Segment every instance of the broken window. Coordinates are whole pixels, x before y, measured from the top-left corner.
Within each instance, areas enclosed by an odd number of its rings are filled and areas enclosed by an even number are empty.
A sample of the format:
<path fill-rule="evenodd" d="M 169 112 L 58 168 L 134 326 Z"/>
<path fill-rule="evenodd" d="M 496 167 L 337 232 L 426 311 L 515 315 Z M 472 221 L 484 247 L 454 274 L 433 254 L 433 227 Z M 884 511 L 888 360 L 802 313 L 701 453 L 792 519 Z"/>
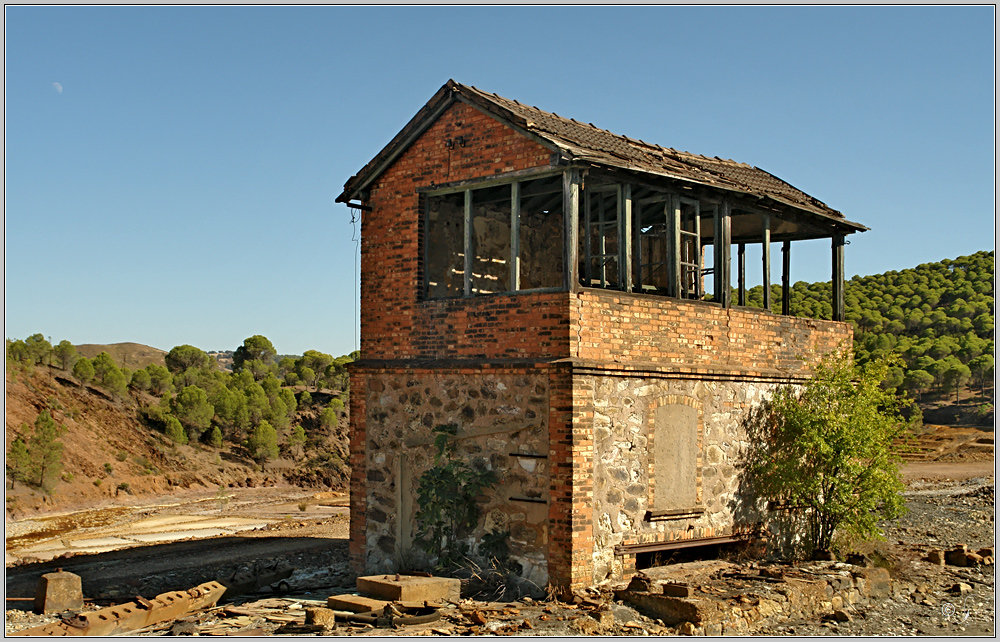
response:
<path fill-rule="evenodd" d="M 681 297 L 686 298 L 701 298 L 704 292 L 701 233 L 700 206 L 698 201 L 684 198 L 680 198 L 680 251 Z"/>
<path fill-rule="evenodd" d="M 669 289 L 669 279 L 671 271 L 669 242 L 670 238 L 666 208 L 670 207 L 669 197 L 661 197 L 662 202 L 637 203 L 634 207 L 637 224 L 636 236 L 638 245 L 639 263 L 638 274 L 642 292 L 668 293 Z"/>
<path fill-rule="evenodd" d="M 698 441 L 698 409 L 692 406 L 680 404 L 665 404 L 654 409 L 653 436 L 653 467 L 654 475 L 651 508 L 655 511 L 695 508 L 698 503 L 697 483 L 699 446 Z"/>
<path fill-rule="evenodd" d="M 581 236 L 583 267 L 581 275 L 584 285 L 592 287 L 619 288 L 619 199 L 618 195 L 620 187 L 614 184 L 587 182 L 584 194 L 582 211 L 580 218 L 583 229 Z"/>
<path fill-rule="evenodd" d="M 520 183 L 519 220 L 518 289 L 558 288 L 563 286 L 563 247 L 564 223 L 562 175 Z"/>
<path fill-rule="evenodd" d="M 464 192 L 427 197 L 427 215 L 426 238 L 434 241 L 425 243 L 425 263 L 428 298 L 438 298 L 459 297 L 464 294 L 464 264 L 465 260 L 464 245 Z"/>
<path fill-rule="evenodd" d="M 562 174 L 542 178 L 469 189 L 426 197 L 426 232 L 424 238 L 425 271 L 427 284 L 426 296 L 430 299 L 542 289 L 559 289 L 563 287 L 564 259 L 564 215 Z"/>
<path fill-rule="evenodd" d="M 509 185 L 472 190 L 472 240 L 471 293 L 476 294 L 487 294 L 508 291 L 510 282 L 511 243 L 511 189 Z"/>

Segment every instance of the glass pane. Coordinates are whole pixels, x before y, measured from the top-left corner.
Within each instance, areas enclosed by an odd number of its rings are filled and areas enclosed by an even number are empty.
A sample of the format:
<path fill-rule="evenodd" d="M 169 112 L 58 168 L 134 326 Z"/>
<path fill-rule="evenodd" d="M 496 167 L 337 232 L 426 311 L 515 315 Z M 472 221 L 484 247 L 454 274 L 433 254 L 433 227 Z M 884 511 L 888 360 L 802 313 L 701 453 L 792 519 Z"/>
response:
<path fill-rule="evenodd" d="M 519 228 L 520 260 L 520 290 L 553 287 L 561 287 L 563 283 L 563 243 L 564 229 L 562 175 L 521 183 Z"/>
<path fill-rule="evenodd" d="M 511 234 L 510 227 L 511 205 L 510 185 L 473 190 L 472 219 L 473 260 L 472 265 L 472 294 L 485 294 L 508 291 L 510 287 L 510 249 Z"/>
<path fill-rule="evenodd" d="M 464 193 L 442 195 L 427 198 L 427 232 L 425 237 L 427 262 L 426 270 L 427 286 L 427 297 L 431 299 L 464 296 Z"/>

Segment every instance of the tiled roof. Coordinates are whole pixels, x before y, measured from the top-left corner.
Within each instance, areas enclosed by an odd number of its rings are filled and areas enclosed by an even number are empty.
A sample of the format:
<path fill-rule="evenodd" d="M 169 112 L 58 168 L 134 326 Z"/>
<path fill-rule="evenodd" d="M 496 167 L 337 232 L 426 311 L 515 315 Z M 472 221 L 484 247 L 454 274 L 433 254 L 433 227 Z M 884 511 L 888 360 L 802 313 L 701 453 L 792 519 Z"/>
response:
<path fill-rule="evenodd" d="M 412 137 L 422 132 L 421 122 L 454 99 L 463 99 L 498 118 L 535 136 L 542 142 L 572 160 L 657 175 L 768 199 L 830 219 L 838 220 L 860 230 L 868 228 L 846 220 L 842 214 L 784 181 L 761 169 L 742 163 L 715 157 L 707 157 L 650 144 L 551 113 L 472 87 L 449 81 L 382 152 L 345 185 L 345 191 L 338 200 L 344 200 L 375 178 L 387 162 L 403 151 Z"/>

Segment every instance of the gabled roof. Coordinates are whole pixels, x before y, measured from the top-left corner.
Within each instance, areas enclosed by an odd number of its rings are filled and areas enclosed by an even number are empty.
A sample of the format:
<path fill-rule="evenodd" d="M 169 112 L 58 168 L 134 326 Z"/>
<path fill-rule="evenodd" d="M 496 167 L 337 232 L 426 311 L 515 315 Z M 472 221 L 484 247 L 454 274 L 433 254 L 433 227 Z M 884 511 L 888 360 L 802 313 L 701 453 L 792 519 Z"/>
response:
<path fill-rule="evenodd" d="M 579 162 L 655 175 L 769 200 L 828 219 L 859 231 L 869 228 L 847 220 L 841 213 L 764 170 L 735 161 L 698 155 L 646 143 L 561 116 L 449 80 L 380 153 L 345 184 L 344 191 L 336 200 L 343 203 L 358 197 L 453 102 L 462 101 L 488 114 L 562 156 L 569 162 Z"/>

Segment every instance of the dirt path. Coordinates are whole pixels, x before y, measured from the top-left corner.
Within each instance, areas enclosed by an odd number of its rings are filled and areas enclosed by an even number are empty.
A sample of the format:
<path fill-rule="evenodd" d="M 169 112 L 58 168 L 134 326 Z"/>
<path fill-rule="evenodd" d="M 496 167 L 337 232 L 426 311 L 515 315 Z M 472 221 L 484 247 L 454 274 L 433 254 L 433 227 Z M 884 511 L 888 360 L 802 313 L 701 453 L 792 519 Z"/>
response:
<path fill-rule="evenodd" d="M 905 481 L 909 481 L 921 479 L 926 480 L 961 480 L 979 477 L 994 476 L 996 468 L 995 461 L 970 461 L 958 462 L 936 461 L 918 461 L 908 462 L 901 466 L 901 472 Z"/>

